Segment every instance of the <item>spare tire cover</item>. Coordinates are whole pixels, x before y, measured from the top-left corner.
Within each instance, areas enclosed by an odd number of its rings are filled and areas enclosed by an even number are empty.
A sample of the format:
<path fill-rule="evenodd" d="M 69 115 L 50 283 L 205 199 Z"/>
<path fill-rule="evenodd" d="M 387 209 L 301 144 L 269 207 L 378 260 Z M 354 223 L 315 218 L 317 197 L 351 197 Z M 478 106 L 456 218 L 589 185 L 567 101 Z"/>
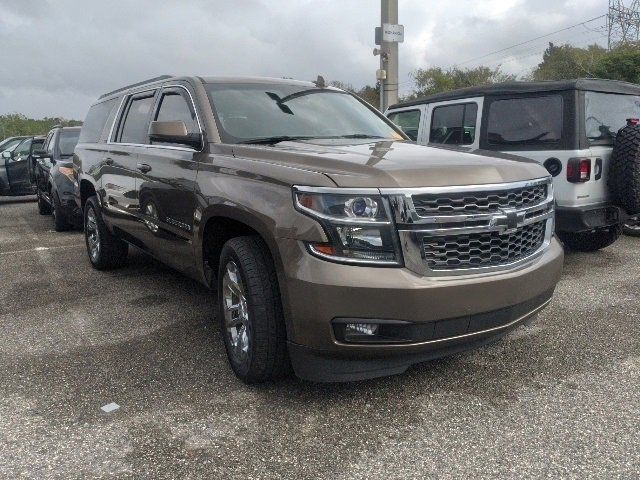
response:
<path fill-rule="evenodd" d="M 640 213 L 640 126 L 630 120 L 627 125 L 618 131 L 615 139 L 608 176 L 608 185 L 614 203 L 622 207 L 630 214 Z"/>

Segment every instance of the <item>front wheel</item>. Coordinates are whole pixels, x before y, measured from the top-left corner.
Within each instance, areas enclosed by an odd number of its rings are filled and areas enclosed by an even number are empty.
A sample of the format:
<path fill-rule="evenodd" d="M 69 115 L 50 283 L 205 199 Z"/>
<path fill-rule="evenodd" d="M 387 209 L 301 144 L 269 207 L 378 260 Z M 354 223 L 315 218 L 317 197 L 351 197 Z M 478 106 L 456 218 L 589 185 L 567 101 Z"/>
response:
<path fill-rule="evenodd" d="M 583 252 L 594 252 L 611 245 L 618 239 L 622 232 L 622 228 L 619 224 L 611 227 L 596 230 L 589 232 L 557 232 L 558 236 L 565 246 L 571 250 Z"/>
<path fill-rule="evenodd" d="M 630 217 L 623 226 L 623 233 L 629 236 L 640 237 L 640 215 Z"/>
<path fill-rule="evenodd" d="M 255 383 L 271 380 L 282 376 L 290 371 L 286 345 L 286 333 L 277 278 L 270 252 L 262 240 L 256 236 L 236 237 L 226 242 L 221 253 L 218 274 L 218 293 L 219 315 L 226 350 L 232 369 L 241 380 L 247 383 Z"/>
<path fill-rule="evenodd" d="M 117 267 L 122 265 L 126 262 L 128 250 L 128 244 L 109 232 L 102 218 L 96 195 L 86 200 L 84 211 L 84 232 L 88 255 L 91 263 L 94 268 L 101 270 Z"/>
<path fill-rule="evenodd" d="M 52 212 L 51 206 L 43 199 L 39 191 L 38 190 L 37 196 L 38 210 L 40 215 L 50 215 Z"/>
<path fill-rule="evenodd" d="M 57 193 L 52 192 L 53 205 L 54 205 L 52 213 L 54 222 L 54 227 L 55 231 L 60 232 L 66 231 L 71 228 L 71 224 L 67 220 L 63 212 L 62 206 L 59 197 Z"/>

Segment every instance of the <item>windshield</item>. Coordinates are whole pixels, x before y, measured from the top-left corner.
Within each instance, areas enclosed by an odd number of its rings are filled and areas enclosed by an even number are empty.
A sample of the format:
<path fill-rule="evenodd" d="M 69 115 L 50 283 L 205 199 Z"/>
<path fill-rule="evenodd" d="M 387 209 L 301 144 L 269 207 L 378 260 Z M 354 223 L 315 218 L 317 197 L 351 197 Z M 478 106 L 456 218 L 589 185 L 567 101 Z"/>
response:
<path fill-rule="evenodd" d="M 234 84 L 223 83 L 206 85 L 217 118 L 223 141 L 227 143 L 249 143 L 256 141 L 271 139 L 275 142 L 290 139 L 333 138 L 383 138 L 404 139 L 401 135 L 382 118 L 350 94 L 334 90 L 298 85 L 276 84 Z"/>
<path fill-rule="evenodd" d="M 586 134 L 591 144 L 603 144 L 612 145 L 616 134 L 619 129 L 625 126 L 627 118 L 640 118 L 640 96 L 601 93 L 597 92 L 585 92 L 585 124 Z"/>
<path fill-rule="evenodd" d="M 59 143 L 60 156 L 69 156 L 73 155 L 74 149 L 77 143 L 80 133 L 80 129 L 76 130 L 61 130 L 60 134 Z"/>

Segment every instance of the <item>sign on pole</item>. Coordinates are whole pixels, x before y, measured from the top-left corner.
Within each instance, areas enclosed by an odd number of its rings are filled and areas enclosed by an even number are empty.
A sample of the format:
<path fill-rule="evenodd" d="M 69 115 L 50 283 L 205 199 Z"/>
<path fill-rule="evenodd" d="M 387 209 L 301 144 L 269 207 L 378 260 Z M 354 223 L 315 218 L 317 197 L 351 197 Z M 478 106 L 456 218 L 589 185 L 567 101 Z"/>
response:
<path fill-rule="evenodd" d="M 382 40 L 385 42 L 393 42 L 402 43 L 404 40 L 404 25 L 390 24 L 386 23 L 382 25 Z"/>

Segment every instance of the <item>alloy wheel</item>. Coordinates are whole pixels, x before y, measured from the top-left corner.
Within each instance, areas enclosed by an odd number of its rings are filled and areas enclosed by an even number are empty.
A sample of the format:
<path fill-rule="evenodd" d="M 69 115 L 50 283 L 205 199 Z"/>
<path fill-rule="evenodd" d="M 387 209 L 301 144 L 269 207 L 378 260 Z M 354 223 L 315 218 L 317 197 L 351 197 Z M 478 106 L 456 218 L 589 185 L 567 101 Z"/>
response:
<path fill-rule="evenodd" d="M 249 360 L 250 338 L 250 318 L 248 309 L 246 291 L 238 267 L 234 261 L 229 261 L 226 266 L 222 282 L 223 305 L 224 309 L 225 333 L 229 342 L 230 350 L 230 354 L 237 363 L 242 364 L 246 364 Z"/>
<path fill-rule="evenodd" d="M 85 233 L 89 250 L 89 254 L 91 259 L 94 263 L 98 260 L 100 252 L 100 237 L 97 224 L 96 216 L 93 208 L 89 208 L 87 214 L 85 229 Z"/>

